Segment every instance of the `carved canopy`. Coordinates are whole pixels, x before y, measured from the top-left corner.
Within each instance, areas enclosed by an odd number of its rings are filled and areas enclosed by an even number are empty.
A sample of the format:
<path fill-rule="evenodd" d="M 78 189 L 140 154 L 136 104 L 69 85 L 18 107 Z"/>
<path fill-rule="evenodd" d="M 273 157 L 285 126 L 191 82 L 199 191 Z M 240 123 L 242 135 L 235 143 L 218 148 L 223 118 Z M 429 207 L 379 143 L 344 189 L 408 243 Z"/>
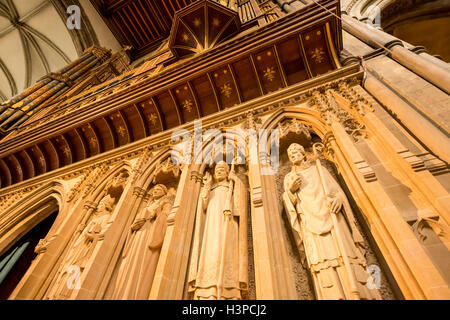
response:
<path fill-rule="evenodd" d="M 169 40 L 169 46 L 175 56 L 181 57 L 201 52 L 214 46 L 224 40 L 238 33 L 240 29 L 240 21 L 238 12 L 210 0 L 202 0 L 194 3 L 175 13 L 174 19 Z"/>

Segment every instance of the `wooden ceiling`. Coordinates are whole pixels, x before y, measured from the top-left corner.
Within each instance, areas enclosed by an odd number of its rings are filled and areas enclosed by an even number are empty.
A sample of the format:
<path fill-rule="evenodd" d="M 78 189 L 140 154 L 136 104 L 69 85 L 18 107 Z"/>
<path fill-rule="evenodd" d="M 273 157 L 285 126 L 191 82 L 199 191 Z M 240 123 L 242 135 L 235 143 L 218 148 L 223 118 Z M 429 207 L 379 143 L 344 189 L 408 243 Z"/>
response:
<path fill-rule="evenodd" d="M 174 21 L 169 40 L 169 47 L 176 57 L 181 57 L 196 54 L 213 47 L 228 38 L 240 32 L 240 19 L 237 11 L 230 9 L 215 2 L 206 0 L 199 0 L 194 4 L 177 12 L 174 17 Z"/>
<path fill-rule="evenodd" d="M 92 3 L 123 47 L 132 46 L 128 52 L 132 60 L 137 59 L 149 53 L 159 45 L 163 39 L 167 38 L 171 30 L 173 15 L 179 10 L 196 1 L 197 0 L 98 0 L 91 0 Z"/>

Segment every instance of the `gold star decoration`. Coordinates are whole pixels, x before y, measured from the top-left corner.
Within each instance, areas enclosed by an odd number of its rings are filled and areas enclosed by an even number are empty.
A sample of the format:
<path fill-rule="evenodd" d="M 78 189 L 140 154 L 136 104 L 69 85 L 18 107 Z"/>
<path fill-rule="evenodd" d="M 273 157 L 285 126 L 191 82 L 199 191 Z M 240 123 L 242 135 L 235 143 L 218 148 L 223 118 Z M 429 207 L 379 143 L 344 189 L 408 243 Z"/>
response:
<path fill-rule="evenodd" d="M 97 141 L 94 137 L 90 137 L 89 142 L 91 145 L 96 146 L 97 142 Z"/>
<path fill-rule="evenodd" d="M 271 82 L 275 79 L 275 75 L 276 73 L 274 67 L 268 67 L 263 71 L 263 75 L 265 79 Z"/>
<path fill-rule="evenodd" d="M 153 124 L 151 125 L 156 125 L 157 116 L 153 113 L 152 113 L 151 114 L 150 113 L 148 117 L 149 121 Z"/>
<path fill-rule="evenodd" d="M 199 18 L 196 18 L 194 21 L 194 25 L 195 27 L 199 27 L 201 24 L 201 22 Z"/>
<path fill-rule="evenodd" d="M 187 99 L 183 102 L 182 108 L 183 106 L 183 109 L 187 111 L 187 112 L 191 112 L 192 110 L 192 101 Z"/>
<path fill-rule="evenodd" d="M 315 60 L 316 63 L 322 63 L 324 60 L 324 56 L 325 52 L 322 47 L 318 47 L 320 48 L 315 48 L 315 49 L 311 51 L 311 58 Z"/>
<path fill-rule="evenodd" d="M 125 129 L 121 126 L 119 126 L 117 130 L 119 134 L 121 137 L 125 136 Z"/>
<path fill-rule="evenodd" d="M 232 92 L 232 88 L 230 83 L 225 83 L 224 85 L 220 87 L 220 90 L 223 95 L 226 95 L 224 96 L 228 98 L 230 97 Z"/>
<path fill-rule="evenodd" d="M 212 25 L 216 27 L 220 25 L 220 22 L 218 18 L 213 18 Z"/>
<path fill-rule="evenodd" d="M 66 157 L 69 157 L 70 153 L 70 149 L 66 146 L 65 148 L 64 146 L 63 152 Z"/>
<path fill-rule="evenodd" d="M 189 39 L 189 35 L 187 33 L 183 33 L 182 36 L 182 37 L 184 41 L 188 41 Z"/>

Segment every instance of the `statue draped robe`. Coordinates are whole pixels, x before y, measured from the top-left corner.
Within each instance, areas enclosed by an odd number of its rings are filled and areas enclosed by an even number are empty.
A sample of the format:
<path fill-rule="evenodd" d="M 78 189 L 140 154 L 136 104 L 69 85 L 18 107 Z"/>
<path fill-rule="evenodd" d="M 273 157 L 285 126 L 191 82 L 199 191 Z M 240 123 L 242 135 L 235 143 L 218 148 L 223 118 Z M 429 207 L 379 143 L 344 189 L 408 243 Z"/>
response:
<path fill-rule="evenodd" d="M 306 259 L 314 282 L 317 298 L 323 300 L 351 299 L 350 280 L 342 258 L 341 249 L 338 244 L 331 216 L 317 166 L 313 165 L 307 168 L 297 168 L 293 166 L 292 171 L 285 176 L 283 198 L 286 210 L 297 241 L 301 256 Z M 329 195 L 333 198 L 340 198 L 343 202 L 343 206 L 337 214 L 337 220 L 343 239 L 361 299 L 379 299 L 379 294 L 377 290 L 372 290 L 367 287 L 366 283 L 370 275 L 366 272 L 366 261 L 364 257 L 363 241 L 362 237 L 357 229 L 352 211 L 344 193 L 329 172 L 323 167 L 324 180 L 327 185 Z M 302 181 L 300 187 L 294 194 L 290 190 L 290 186 L 299 175 Z"/>
<path fill-rule="evenodd" d="M 113 295 L 112 299 L 135 300 L 148 300 L 157 265 L 167 226 L 167 218 L 173 205 L 172 200 L 166 195 L 159 199 L 152 202 L 144 211 L 144 215 L 145 223 L 141 228 L 135 231 L 131 231 L 128 235 L 121 259 L 122 259 L 117 278 L 116 286 Z"/>
<path fill-rule="evenodd" d="M 73 290 L 69 288 L 67 282 L 69 275 L 67 268 L 72 265 L 79 267 L 80 273 L 83 272 L 99 240 L 100 235 L 103 235 L 110 226 L 111 211 L 103 210 L 93 214 L 93 217 L 80 234 L 74 244 L 64 264 L 59 277 L 55 284 L 47 296 L 48 299 L 69 299 Z M 91 235 L 93 238 L 89 240 L 88 235 Z"/>
<path fill-rule="evenodd" d="M 247 219 L 247 192 L 243 182 L 238 179 L 234 184 L 234 190 L 231 200 L 231 204 L 226 203 L 227 196 L 229 191 L 229 181 L 216 182 L 210 189 L 202 188 L 197 206 L 196 221 L 196 226 L 189 273 L 189 291 L 193 293 L 193 299 L 225 300 L 246 298 L 248 287 Z M 231 219 L 225 217 L 223 212 L 229 207 L 232 213 Z"/>

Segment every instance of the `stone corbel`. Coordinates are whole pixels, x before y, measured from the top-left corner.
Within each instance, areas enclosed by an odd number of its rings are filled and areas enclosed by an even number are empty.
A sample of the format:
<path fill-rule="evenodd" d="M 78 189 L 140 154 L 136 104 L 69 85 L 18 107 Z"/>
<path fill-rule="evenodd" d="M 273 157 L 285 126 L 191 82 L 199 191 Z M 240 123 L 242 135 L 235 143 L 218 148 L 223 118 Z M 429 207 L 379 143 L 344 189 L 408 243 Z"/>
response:
<path fill-rule="evenodd" d="M 45 239 L 40 239 L 37 245 L 34 250 L 35 253 L 38 254 L 38 255 L 43 253 L 46 252 L 48 244 L 51 242 Z"/>

